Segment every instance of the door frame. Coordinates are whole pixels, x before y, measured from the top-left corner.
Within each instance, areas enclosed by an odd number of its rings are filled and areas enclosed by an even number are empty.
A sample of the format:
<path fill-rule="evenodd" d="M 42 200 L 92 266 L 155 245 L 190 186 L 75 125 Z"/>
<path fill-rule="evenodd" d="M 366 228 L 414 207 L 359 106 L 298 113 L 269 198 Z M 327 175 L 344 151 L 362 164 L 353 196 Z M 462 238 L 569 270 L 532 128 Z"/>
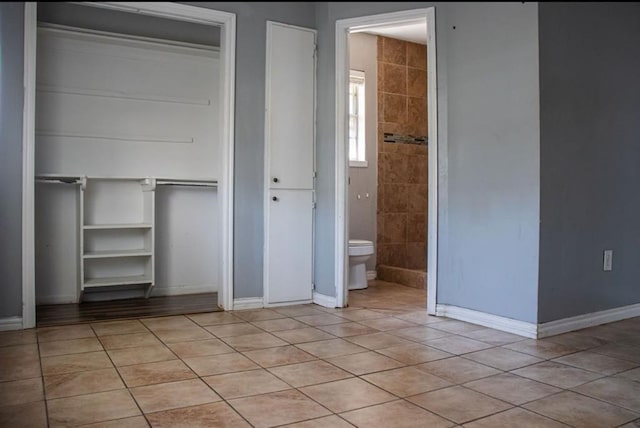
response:
<path fill-rule="evenodd" d="M 437 298 L 438 238 L 438 192 L 439 184 L 438 155 L 438 118 L 435 7 L 426 8 L 336 20 L 336 43 L 335 142 L 335 166 L 336 170 L 335 199 L 335 261 L 336 307 L 345 307 L 348 302 L 348 242 L 349 238 L 348 227 L 349 210 L 348 201 L 348 153 L 347 122 L 349 67 L 348 35 L 352 30 L 362 30 L 378 26 L 424 19 L 427 24 L 427 53 L 428 63 L 427 74 L 428 92 L 427 96 L 428 114 L 428 188 L 427 297 L 427 313 L 435 315 Z"/>
<path fill-rule="evenodd" d="M 234 137 L 235 91 L 236 14 L 198 7 L 166 2 L 86 2 L 82 5 L 140 14 L 221 27 L 221 57 L 223 74 L 221 122 L 222 126 L 221 175 L 218 186 L 221 201 L 220 224 L 222 246 L 221 257 L 220 290 L 218 294 L 218 305 L 227 310 L 233 310 L 233 261 Z M 25 2 L 24 35 L 24 92 L 22 148 L 23 152 L 22 201 L 22 329 L 32 328 L 36 326 L 35 287 L 35 120 L 37 16 L 37 2 Z"/>

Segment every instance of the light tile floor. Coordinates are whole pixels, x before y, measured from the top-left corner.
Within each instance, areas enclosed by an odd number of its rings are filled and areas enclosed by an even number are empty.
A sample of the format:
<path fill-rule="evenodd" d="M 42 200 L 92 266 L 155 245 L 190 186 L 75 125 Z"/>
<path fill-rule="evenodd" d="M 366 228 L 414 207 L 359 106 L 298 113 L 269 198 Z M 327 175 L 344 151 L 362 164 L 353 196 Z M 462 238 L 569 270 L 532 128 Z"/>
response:
<path fill-rule="evenodd" d="M 329 309 L 313 305 L 108 322 L 0 333 L 0 427 L 91 426 L 98 427 L 275 427 L 452 427 L 640 427 L 640 317 L 537 341 L 463 322 L 425 315 L 425 292 L 375 280 L 368 289 L 351 292 L 349 309 Z"/>

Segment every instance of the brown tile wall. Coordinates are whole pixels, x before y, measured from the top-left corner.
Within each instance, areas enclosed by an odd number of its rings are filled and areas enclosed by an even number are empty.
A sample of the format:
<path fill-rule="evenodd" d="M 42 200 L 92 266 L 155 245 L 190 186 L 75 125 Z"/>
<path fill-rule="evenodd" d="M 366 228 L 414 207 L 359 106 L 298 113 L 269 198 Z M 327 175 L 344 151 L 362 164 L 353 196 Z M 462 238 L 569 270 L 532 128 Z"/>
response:
<path fill-rule="evenodd" d="M 427 137 L 427 99 L 426 46 L 385 37 L 378 37 L 378 155 L 377 264 L 409 269 L 426 270 L 427 226 L 427 145 L 384 142 L 384 132 Z"/>

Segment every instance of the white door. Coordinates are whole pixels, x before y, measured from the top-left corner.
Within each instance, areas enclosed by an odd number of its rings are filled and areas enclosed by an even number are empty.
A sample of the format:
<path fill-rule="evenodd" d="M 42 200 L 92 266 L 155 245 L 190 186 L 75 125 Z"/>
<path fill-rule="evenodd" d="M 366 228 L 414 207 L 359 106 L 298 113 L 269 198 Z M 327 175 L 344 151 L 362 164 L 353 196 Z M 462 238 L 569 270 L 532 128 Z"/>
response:
<path fill-rule="evenodd" d="M 314 152 L 315 118 L 315 46 L 316 34 L 314 30 L 267 22 L 265 153 L 265 257 L 264 265 L 265 304 L 276 304 L 312 301 L 313 248 Z"/>

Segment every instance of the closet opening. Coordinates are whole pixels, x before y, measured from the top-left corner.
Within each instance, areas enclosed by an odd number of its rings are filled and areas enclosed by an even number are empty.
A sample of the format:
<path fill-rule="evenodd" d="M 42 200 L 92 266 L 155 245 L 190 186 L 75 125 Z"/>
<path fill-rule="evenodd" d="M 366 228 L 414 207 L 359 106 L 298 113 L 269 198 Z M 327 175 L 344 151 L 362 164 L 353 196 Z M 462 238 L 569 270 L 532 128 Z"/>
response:
<path fill-rule="evenodd" d="M 231 307 L 225 303 L 231 299 L 232 188 L 233 64 L 235 15 L 170 3 L 142 4 L 104 3 L 100 4 L 53 3 L 27 5 L 25 16 L 25 75 L 30 76 L 27 92 L 31 98 L 32 117 L 25 121 L 26 147 L 31 143 L 31 159 L 25 159 L 25 166 L 31 166 L 32 207 L 26 206 L 25 231 L 32 227 L 32 248 L 25 248 L 23 259 L 32 261 L 23 282 L 23 328 L 112 319 L 208 312 Z M 36 67 L 29 67 L 29 52 Z"/>

